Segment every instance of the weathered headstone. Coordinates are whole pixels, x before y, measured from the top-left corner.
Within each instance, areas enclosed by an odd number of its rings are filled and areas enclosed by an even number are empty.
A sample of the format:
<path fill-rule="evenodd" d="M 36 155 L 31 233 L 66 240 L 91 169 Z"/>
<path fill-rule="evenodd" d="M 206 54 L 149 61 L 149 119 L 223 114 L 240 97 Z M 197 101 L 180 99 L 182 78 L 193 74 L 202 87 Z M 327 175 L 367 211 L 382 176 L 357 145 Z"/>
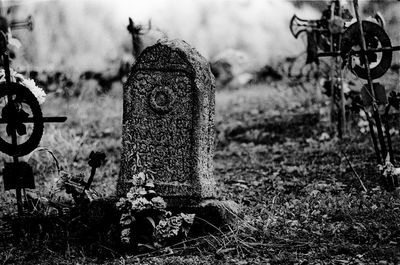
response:
<path fill-rule="evenodd" d="M 180 40 L 168 41 L 164 40 L 144 50 L 131 70 L 130 76 L 124 86 L 122 149 L 121 170 L 117 186 L 117 196 L 123 196 L 128 192 L 132 184 L 129 182 L 134 174 L 141 172 L 150 172 L 154 177 L 155 191 L 165 199 L 170 207 L 178 207 L 195 205 L 206 199 L 214 197 L 215 182 L 213 178 L 214 126 L 215 98 L 215 82 L 207 61 L 194 49 L 185 42 Z"/>

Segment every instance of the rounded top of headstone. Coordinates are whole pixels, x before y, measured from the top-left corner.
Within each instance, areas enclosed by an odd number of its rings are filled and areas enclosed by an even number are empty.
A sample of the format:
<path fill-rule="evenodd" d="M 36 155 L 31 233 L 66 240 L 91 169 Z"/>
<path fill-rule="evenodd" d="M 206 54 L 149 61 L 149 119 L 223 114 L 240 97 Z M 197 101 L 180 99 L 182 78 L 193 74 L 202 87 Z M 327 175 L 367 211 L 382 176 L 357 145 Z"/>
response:
<path fill-rule="evenodd" d="M 195 75 L 199 71 L 206 71 L 209 67 L 209 63 L 200 53 L 186 42 L 179 39 L 170 40 L 166 39 L 161 39 L 154 45 L 146 48 L 139 57 L 133 69 L 134 71 L 148 69 L 164 69 L 174 71 L 182 71 L 187 72 L 192 75 Z"/>

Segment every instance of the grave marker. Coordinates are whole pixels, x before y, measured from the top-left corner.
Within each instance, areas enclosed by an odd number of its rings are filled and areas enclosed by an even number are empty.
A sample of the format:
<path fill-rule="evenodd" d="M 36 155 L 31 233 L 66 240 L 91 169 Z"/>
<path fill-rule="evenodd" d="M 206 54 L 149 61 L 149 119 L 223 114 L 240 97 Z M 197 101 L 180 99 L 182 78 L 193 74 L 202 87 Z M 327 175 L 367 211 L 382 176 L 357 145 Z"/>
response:
<path fill-rule="evenodd" d="M 128 192 L 132 184 L 129 182 L 134 174 L 141 172 L 150 173 L 154 178 L 155 189 L 167 202 L 170 207 L 175 207 L 196 205 L 204 199 L 214 197 L 215 182 L 212 175 L 213 167 L 214 137 L 215 83 L 207 61 L 194 49 L 185 42 L 180 40 L 167 41 L 165 40 L 145 49 L 132 69 L 129 77 L 124 86 L 123 121 L 122 149 L 121 170 L 117 186 L 117 196 L 123 196 Z"/>

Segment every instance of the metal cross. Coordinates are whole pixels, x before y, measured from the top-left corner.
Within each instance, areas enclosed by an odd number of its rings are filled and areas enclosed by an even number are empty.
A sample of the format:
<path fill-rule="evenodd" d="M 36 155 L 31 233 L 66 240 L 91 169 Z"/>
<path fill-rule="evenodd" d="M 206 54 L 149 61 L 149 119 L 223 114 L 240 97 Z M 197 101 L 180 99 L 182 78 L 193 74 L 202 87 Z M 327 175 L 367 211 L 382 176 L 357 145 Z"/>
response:
<path fill-rule="evenodd" d="M 6 104 L 1 111 L 0 124 L 7 124 L 6 131 L 8 136 L 11 137 L 11 144 L 0 137 L 0 151 L 5 153 L 13 157 L 13 163 L 6 163 L 4 170 L 4 185 L 6 190 L 12 189 L 16 189 L 17 205 L 19 215 L 23 215 L 21 189 L 28 188 L 34 188 L 34 181 L 31 167 L 27 163 L 19 161 L 19 157 L 27 154 L 34 150 L 39 145 L 43 132 L 43 123 L 58 123 L 66 121 L 67 117 L 43 117 L 40 106 L 36 98 L 29 89 L 22 85 L 11 81 L 10 63 L 7 45 L 8 43 L 7 35 L 8 27 L 7 19 L 4 17 L 0 17 L 4 24 L 0 31 L 0 52 L 2 56 L 3 65 L 5 73 L 5 83 L 0 85 L 0 97 L 6 97 Z M 18 22 L 14 21 L 9 25 L 14 29 L 18 29 L 25 28 L 32 29 L 32 20 L 29 16 L 26 21 Z M 25 123 L 29 123 L 33 124 L 33 129 L 29 139 L 20 144 L 18 142 L 18 136 L 22 136 L 26 134 L 26 128 Z M 33 117 L 29 117 L 29 114 L 23 110 L 22 103 L 27 104 L 31 109 Z"/>

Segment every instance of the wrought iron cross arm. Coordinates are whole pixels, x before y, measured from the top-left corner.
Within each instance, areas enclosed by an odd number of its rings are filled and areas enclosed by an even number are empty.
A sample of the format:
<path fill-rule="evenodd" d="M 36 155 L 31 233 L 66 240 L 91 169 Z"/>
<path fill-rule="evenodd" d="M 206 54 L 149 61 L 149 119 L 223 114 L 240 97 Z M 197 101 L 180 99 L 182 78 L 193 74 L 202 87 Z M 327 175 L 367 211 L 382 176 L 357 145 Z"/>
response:
<path fill-rule="evenodd" d="M 318 53 L 317 56 L 318 57 L 336 57 L 341 56 L 341 53 L 339 52 L 320 52 L 322 53 Z"/>
<path fill-rule="evenodd" d="M 40 120 L 45 123 L 61 123 L 66 121 L 67 119 L 67 117 L 44 117 L 40 119 Z M 36 121 L 36 118 L 32 117 L 26 117 L 28 118 L 21 119 L 20 122 L 25 123 L 32 123 Z M 9 121 L 8 119 L 0 118 L 0 124 L 5 124 L 9 123 Z"/>
<path fill-rule="evenodd" d="M 373 49 L 368 49 L 365 51 L 360 50 L 358 51 L 351 51 L 352 54 L 361 54 L 376 53 L 390 51 L 400 51 L 400 46 L 395 46 L 391 47 L 384 47 Z"/>
<path fill-rule="evenodd" d="M 400 46 L 394 46 L 392 47 L 384 47 L 373 49 L 368 49 L 364 51 L 360 50 L 356 51 L 355 50 L 351 50 L 350 53 L 352 55 L 361 55 L 374 53 L 378 53 L 392 51 L 400 51 Z M 342 54 L 339 50 L 338 52 L 324 52 L 318 53 L 317 57 L 333 57 L 342 56 Z"/>
<path fill-rule="evenodd" d="M 11 21 L 10 26 L 10 27 L 12 30 L 21 29 L 26 29 L 26 28 L 31 31 L 33 30 L 33 20 L 31 16 L 29 16 L 23 21 Z"/>

